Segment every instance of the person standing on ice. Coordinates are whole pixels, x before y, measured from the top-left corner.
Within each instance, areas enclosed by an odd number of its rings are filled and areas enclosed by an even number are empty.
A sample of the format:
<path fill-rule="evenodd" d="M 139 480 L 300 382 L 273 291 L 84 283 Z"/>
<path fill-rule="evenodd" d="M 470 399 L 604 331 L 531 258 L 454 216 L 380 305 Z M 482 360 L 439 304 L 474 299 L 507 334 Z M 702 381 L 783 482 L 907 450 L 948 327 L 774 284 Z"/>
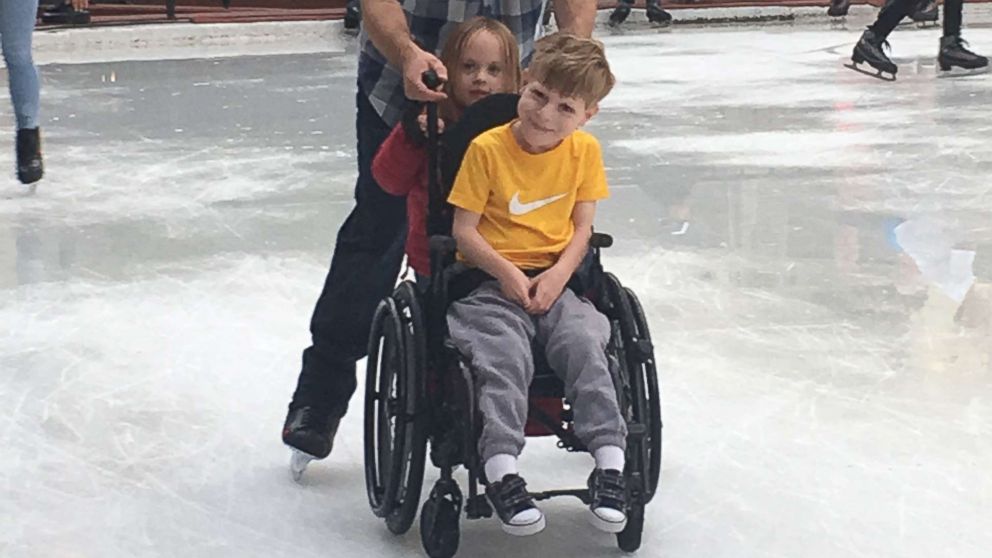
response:
<path fill-rule="evenodd" d="M 35 183 L 43 177 L 43 165 L 41 152 L 39 123 L 40 87 L 39 75 L 32 58 L 32 39 L 38 8 L 38 0 L 0 0 L 0 41 L 8 74 L 9 88 L 16 121 L 16 168 L 18 180 L 25 184 Z"/>
<path fill-rule="evenodd" d="M 853 51 L 851 68 L 871 76 L 894 82 L 898 68 L 886 55 L 882 47 L 888 47 L 887 38 L 897 25 L 915 9 L 917 0 L 893 0 L 880 10 L 877 20 L 865 30 Z M 940 43 L 937 61 L 939 71 L 946 74 L 975 73 L 986 71 L 988 67 L 988 59 L 968 50 L 965 42 L 961 38 L 963 0 L 947 0 L 944 7 L 943 34 Z"/>
<path fill-rule="evenodd" d="M 457 24 L 481 14 L 505 23 L 513 34 L 525 62 L 530 58 L 541 21 L 544 0 L 390 0 L 363 0 L 358 69 L 357 116 L 356 120 L 358 176 L 355 188 L 356 205 L 338 232 L 330 269 L 311 319 L 312 345 L 303 352 L 302 367 L 282 431 L 282 441 L 300 455 L 321 460 L 329 455 L 338 425 L 356 388 L 356 361 L 365 355 L 375 305 L 392 290 L 402 261 L 406 227 L 405 199 L 388 194 L 375 182 L 370 168 L 375 154 L 412 101 L 433 102 L 444 100 L 445 94 L 429 90 L 420 79 L 424 71 L 433 70 L 445 81 L 448 71 L 434 54 Z M 555 0 L 559 29 L 584 37 L 591 36 L 596 14 L 596 4 L 587 0 Z"/>

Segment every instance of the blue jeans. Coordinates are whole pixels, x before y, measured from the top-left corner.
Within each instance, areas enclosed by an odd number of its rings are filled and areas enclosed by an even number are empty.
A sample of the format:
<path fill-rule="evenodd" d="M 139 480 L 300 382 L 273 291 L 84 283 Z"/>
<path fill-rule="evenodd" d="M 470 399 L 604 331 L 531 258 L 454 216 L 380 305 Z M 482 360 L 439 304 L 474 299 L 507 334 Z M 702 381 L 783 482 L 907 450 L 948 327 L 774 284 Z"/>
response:
<path fill-rule="evenodd" d="M 32 60 L 32 39 L 38 6 L 38 0 L 0 0 L 0 42 L 7 68 L 10 93 L 14 107 L 18 129 L 30 129 L 39 127 L 40 84 L 37 70 Z"/>

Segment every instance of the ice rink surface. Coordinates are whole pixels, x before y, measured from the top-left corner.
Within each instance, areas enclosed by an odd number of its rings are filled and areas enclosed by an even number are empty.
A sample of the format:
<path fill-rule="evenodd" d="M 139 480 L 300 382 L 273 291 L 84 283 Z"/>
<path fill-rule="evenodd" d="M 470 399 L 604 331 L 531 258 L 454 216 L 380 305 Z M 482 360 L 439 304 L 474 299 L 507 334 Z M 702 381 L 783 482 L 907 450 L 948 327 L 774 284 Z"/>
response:
<path fill-rule="evenodd" d="M 647 308 L 662 378 L 665 427 L 664 468 L 660 493 L 649 508 L 641 557 L 690 558 L 804 557 L 983 558 L 992 546 L 992 299 L 992 75 L 954 80 L 934 78 L 937 31 L 898 30 L 891 38 L 901 80 L 889 85 L 841 67 L 860 31 L 785 27 L 692 28 L 604 37 L 619 83 L 589 127 L 603 143 L 613 197 L 600 205 L 597 228 L 617 237 L 606 266 L 637 292 Z M 0 148 L 0 426 L 0 557 L 402 557 L 422 555 L 417 531 L 394 538 L 368 509 L 363 484 L 360 399 L 354 399 L 330 459 L 312 465 L 300 485 L 291 481 L 279 433 L 338 226 L 349 211 L 354 177 L 354 55 L 344 54 L 43 66 L 46 179 L 33 191 L 14 182 L 11 139 Z M 592 531 L 577 500 L 544 502 L 549 527 L 534 539 L 510 539 L 491 521 L 462 522 L 461 557 L 617 557 L 614 538 Z M 583 484 L 591 461 L 536 440 L 528 446 L 521 470 L 537 489 Z M 977 52 L 992 54 L 992 29 L 967 32 Z M 13 129 L 7 100 L 1 124 Z"/>

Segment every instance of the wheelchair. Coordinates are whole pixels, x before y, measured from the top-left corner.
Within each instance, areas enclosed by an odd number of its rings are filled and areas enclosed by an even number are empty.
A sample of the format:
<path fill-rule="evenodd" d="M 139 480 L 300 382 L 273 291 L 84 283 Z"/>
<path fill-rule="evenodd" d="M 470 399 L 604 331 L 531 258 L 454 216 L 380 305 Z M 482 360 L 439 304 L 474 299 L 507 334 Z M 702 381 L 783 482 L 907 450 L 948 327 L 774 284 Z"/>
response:
<path fill-rule="evenodd" d="M 469 519 L 490 518 L 494 512 L 484 493 L 479 494 L 484 470 L 476 447 L 482 419 L 475 405 L 476 382 L 470 365 L 448 339 L 445 316 L 449 304 L 479 283 L 476 273 L 454 263 L 455 242 L 449 235 L 439 177 L 436 107 L 428 105 L 429 186 L 429 226 L 432 279 L 427 287 L 405 279 L 377 306 L 370 333 L 364 395 L 364 451 L 366 490 L 371 509 L 395 535 L 409 531 L 419 510 L 421 541 L 429 558 L 451 558 L 458 550 L 461 512 Z M 568 286 L 590 299 L 609 320 L 612 329 L 607 351 L 618 402 L 628 427 L 625 476 L 629 503 L 627 527 L 616 535 L 619 548 L 632 553 L 641 543 L 646 507 L 657 491 L 661 466 L 662 423 L 659 385 L 647 319 L 635 293 L 602 268 L 599 253 L 613 243 L 609 236 L 595 232 L 586 261 Z M 534 351 L 535 375 L 529 390 L 526 436 L 558 436 L 558 446 L 568 451 L 587 451 L 572 429 L 572 413 L 564 396 L 564 385 L 544 361 L 542 351 Z M 550 490 L 531 494 L 538 501 L 559 496 L 571 496 L 590 503 L 587 488 Z M 441 473 L 421 508 L 420 504 L 427 457 Z M 468 472 L 467 497 L 452 475 L 460 464 Z"/>

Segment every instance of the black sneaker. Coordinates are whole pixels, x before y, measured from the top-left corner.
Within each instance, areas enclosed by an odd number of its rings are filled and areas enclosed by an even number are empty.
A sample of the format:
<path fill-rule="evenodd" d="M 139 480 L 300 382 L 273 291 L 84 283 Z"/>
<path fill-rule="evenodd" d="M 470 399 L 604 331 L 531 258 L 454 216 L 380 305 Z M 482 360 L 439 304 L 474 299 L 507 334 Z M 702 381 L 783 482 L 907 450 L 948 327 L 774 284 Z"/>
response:
<path fill-rule="evenodd" d="M 17 131 L 16 142 L 17 174 L 19 181 L 26 185 L 39 181 L 43 176 L 43 165 L 40 144 L 40 131 L 37 127 L 32 129 L 22 129 Z"/>
<path fill-rule="evenodd" d="M 285 444 L 316 459 L 322 459 L 328 457 L 333 445 L 333 440 L 340 422 L 340 417 L 329 417 L 309 406 L 304 406 L 289 410 L 282 432 L 282 439 Z"/>
<path fill-rule="evenodd" d="M 527 536 L 537 534 L 545 528 L 546 522 L 543 514 L 540 509 L 536 506 L 532 497 L 527 490 L 526 483 L 518 474 L 507 474 L 501 481 L 489 483 L 486 488 L 486 495 L 496 511 L 502 523 L 502 528 L 506 533 L 517 536 Z"/>
<path fill-rule="evenodd" d="M 590 495 L 590 521 L 596 528 L 609 533 L 620 533 L 626 526 L 627 497 L 624 478 L 622 472 L 614 469 L 605 470 L 597 468 L 593 471 L 588 480 L 588 484 Z"/>

